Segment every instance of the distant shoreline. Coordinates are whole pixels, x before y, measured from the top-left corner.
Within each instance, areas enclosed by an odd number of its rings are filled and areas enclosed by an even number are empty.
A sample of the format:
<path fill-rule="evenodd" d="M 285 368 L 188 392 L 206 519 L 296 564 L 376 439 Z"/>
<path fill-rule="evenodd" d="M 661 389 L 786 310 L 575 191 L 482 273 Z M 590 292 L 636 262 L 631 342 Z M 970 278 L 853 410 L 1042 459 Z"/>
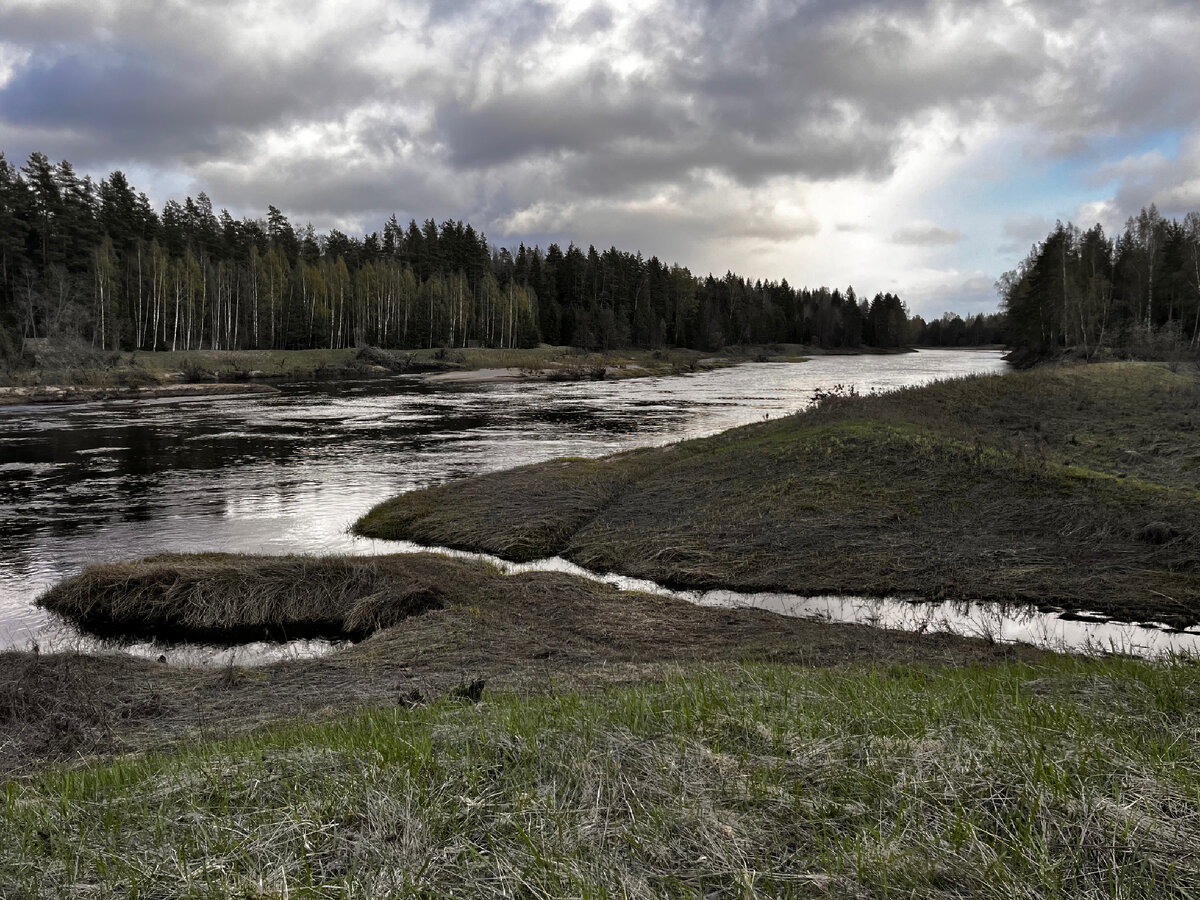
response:
<path fill-rule="evenodd" d="M 601 352 L 545 345 L 519 349 L 480 348 L 400 350 L 371 348 L 327 350 L 209 350 L 106 353 L 88 350 L 52 352 L 37 366 L 9 373 L 0 389 L 0 407 L 126 400 L 267 394 L 277 392 L 276 384 L 312 380 L 343 380 L 402 375 L 422 376 L 430 383 L 471 383 L 599 380 L 683 374 L 752 362 L 801 362 L 815 356 L 886 355 L 918 352 L 923 349 L 1003 349 L 999 348 L 835 348 L 775 344 L 728 347 L 719 352 L 678 349 L 626 349 Z"/>
<path fill-rule="evenodd" d="M 190 383 L 137 387 L 54 385 L 19 387 L 0 387 L 0 406 L 42 405 L 91 402 L 110 400 L 133 400 L 171 398 L 180 398 L 279 393 L 278 389 L 268 384 L 256 383 L 212 384 Z"/>

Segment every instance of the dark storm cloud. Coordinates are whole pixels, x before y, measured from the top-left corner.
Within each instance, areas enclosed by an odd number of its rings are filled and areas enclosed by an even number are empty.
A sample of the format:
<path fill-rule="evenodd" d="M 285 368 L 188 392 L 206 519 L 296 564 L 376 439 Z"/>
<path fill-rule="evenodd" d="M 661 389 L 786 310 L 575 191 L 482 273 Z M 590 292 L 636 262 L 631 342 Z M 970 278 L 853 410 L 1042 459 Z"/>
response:
<path fill-rule="evenodd" d="M 693 52 L 671 72 L 672 84 L 699 97 L 717 124 L 766 138 L 792 133 L 798 126 L 825 119 L 835 110 L 848 111 L 878 127 L 894 125 L 935 106 L 959 107 L 980 102 L 1023 82 L 1036 68 L 1038 60 L 1024 58 L 1014 49 L 997 43 L 982 20 L 975 24 L 969 14 L 958 18 L 972 40 L 951 48 L 938 47 L 933 17 L 940 5 L 920 3 L 802 4 L 768 3 L 756 17 L 723 11 L 704 30 L 723 34 L 722 41 L 697 40 Z"/>
<path fill-rule="evenodd" d="M 244 151 L 263 129 L 339 113 L 351 98 L 369 96 L 379 83 L 369 71 L 353 62 L 351 34 L 335 35 L 295 54 L 242 57 L 229 52 L 228 35 L 209 19 L 168 18 L 163 9 L 139 18 L 124 9 L 108 20 L 83 14 L 70 26 L 71 15 L 63 9 L 60 28 L 20 29 L 38 35 L 27 44 L 32 56 L 0 90 L 0 122 L 21 133 L 63 136 L 80 163 L 124 158 L 162 165 L 191 162 Z M 0 30 L 15 18 L 20 26 L 24 19 L 10 12 L 0 16 Z"/>
<path fill-rule="evenodd" d="M 814 132 L 798 135 L 793 141 L 755 142 L 740 134 L 724 134 L 708 138 L 697 135 L 694 140 L 672 143 L 631 140 L 608 145 L 602 153 L 591 153 L 571 157 L 563 162 L 565 181 L 570 190 L 591 194 L 622 196 L 665 184 L 688 188 L 710 173 L 726 176 L 742 186 L 757 187 L 777 176 L 793 175 L 801 166 L 810 178 L 831 178 L 863 174 L 879 177 L 891 168 L 888 139 L 869 136 Z"/>
<path fill-rule="evenodd" d="M 209 155 L 233 148 L 228 144 L 243 132 L 236 118 L 223 113 L 215 122 L 203 107 L 210 104 L 211 87 L 176 71 L 165 71 L 143 59 L 118 57 L 101 61 L 90 55 L 78 54 L 27 68 L 0 93 L 0 115 L 13 126 L 51 131 L 61 129 L 88 136 L 95 144 L 90 158 L 103 157 L 135 146 L 143 159 L 160 159 L 174 155 Z"/>
<path fill-rule="evenodd" d="M 678 110 L 660 102 L 647 86 L 626 90 L 601 70 L 570 85 L 547 90 L 532 86 L 518 94 L 505 94 L 471 107 L 455 98 L 443 103 L 437 114 L 437 134 L 449 149 L 451 163 L 460 169 L 485 168 L 532 156 L 552 156 L 566 152 L 604 151 L 621 138 L 633 135 L 645 141 L 669 141 L 684 127 Z"/>
<path fill-rule="evenodd" d="M 356 222 L 367 232 L 380 229 L 388 217 L 394 213 L 401 219 L 454 216 L 466 216 L 475 197 L 448 180 L 430 179 L 426 167 L 391 160 L 383 164 L 367 159 L 342 159 L 332 166 L 326 157 L 308 155 L 291 159 L 266 171 L 241 167 L 215 167 L 203 171 L 203 182 L 214 196 L 236 198 L 240 213 L 255 216 L 264 214 L 269 204 L 279 206 L 281 197 L 287 197 L 286 211 L 295 223 L 311 221 L 325 223 Z"/>
<path fill-rule="evenodd" d="M 100 4 L 69 2 L 23 3 L 11 3 L 0 6 L 0 40 L 10 43 L 25 46 L 88 39 L 93 37 L 106 16 Z"/>
<path fill-rule="evenodd" d="M 651 70 L 621 77 L 602 62 L 564 79 L 525 81 L 477 99 L 478 86 L 470 83 L 437 107 L 435 136 L 449 149 L 451 162 L 460 169 L 489 168 L 533 155 L 564 166 L 565 182 L 587 191 L 619 191 L 657 181 L 684 183 L 697 168 L 717 171 L 749 186 L 781 174 L 820 179 L 862 174 L 878 179 L 890 173 L 898 143 L 895 131 L 906 111 L 887 97 L 875 105 L 888 109 L 888 120 L 867 117 L 869 90 L 852 80 L 842 83 L 824 71 L 841 53 L 843 64 L 855 48 L 838 45 L 835 36 L 797 31 L 795 43 L 771 34 L 772 28 L 795 29 L 795 17 L 738 24 L 736 34 L 724 28 L 719 8 L 687 29 L 659 13 L 644 20 L 637 34 L 652 62 Z M 969 68 L 980 83 L 988 77 L 987 60 L 977 55 Z M 891 87 L 896 80 L 885 71 L 876 80 Z"/>
<path fill-rule="evenodd" d="M 697 118 L 680 99 L 665 94 L 647 79 L 619 79 L 603 71 L 593 71 L 573 80 L 548 87 L 532 86 L 469 106 L 454 98 L 438 107 L 436 129 L 437 141 L 449 149 L 449 162 L 459 170 L 490 169 L 520 160 L 541 159 L 548 168 L 558 168 L 564 191 L 618 196 L 649 184 L 685 184 L 697 170 L 718 172 L 746 185 L 756 185 L 776 175 L 803 173 L 811 177 L 827 178 L 864 173 L 879 177 L 890 171 L 891 136 L 873 127 L 847 121 L 843 115 L 816 116 L 784 133 L 765 138 L 746 128 L 714 127 L 711 121 Z"/>

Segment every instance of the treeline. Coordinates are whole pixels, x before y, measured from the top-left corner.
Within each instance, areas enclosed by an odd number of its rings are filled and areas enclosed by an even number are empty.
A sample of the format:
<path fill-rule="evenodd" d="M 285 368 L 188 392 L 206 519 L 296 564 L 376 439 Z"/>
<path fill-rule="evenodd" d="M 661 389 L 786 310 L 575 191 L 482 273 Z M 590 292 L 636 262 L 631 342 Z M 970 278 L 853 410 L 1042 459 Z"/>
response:
<path fill-rule="evenodd" d="M 752 281 L 736 275 L 698 277 L 682 267 L 614 248 L 490 247 L 484 235 L 461 221 L 399 223 L 394 214 L 380 231 L 361 237 L 296 227 L 273 205 L 263 219 L 234 219 L 225 209 L 216 214 L 207 195 L 168 201 L 158 213 L 118 170 L 97 184 L 64 161 L 56 164 L 37 152 L 19 169 L 0 156 L 0 354 L 13 355 L 24 337 L 79 340 L 98 348 L 144 350 L 344 347 L 365 344 L 401 348 L 476 345 L 511 348 L 544 342 L 593 348 L 682 346 L 714 350 L 730 344 L 799 343 L 833 347 L 990 343 L 999 338 L 997 317 L 946 318 L 926 324 L 890 292 L 860 299 L 853 290 L 795 289 L 785 281 Z"/>
<path fill-rule="evenodd" d="M 1035 246 L 1016 270 L 1006 273 L 996 285 L 1008 318 L 1012 344 L 1035 353 L 1047 353 L 1071 346 L 1090 356 L 1100 348 L 1126 349 L 1138 353 L 1184 348 L 1200 349 L 1200 214 L 1191 211 L 1182 221 L 1165 219 L 1153 204 L 1127 220 L 1124 231 L 1113 241 L 1098 224 L 1086 231 L 1060 221 L 1046 239 Z"/>

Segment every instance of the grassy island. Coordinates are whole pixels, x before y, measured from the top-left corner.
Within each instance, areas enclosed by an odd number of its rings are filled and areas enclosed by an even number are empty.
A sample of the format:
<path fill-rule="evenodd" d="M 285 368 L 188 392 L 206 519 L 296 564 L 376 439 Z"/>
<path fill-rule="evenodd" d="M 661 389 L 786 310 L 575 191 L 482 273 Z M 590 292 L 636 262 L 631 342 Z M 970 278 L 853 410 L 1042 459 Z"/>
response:
<path fill-rule="evenodd" d="M 595 460 L 557 460 L 456 482 L 387 500 L 355 525 L 363 535 L 485 551 L 518 560 L 561 555 L 589 568 L 649 578 L 675 586 L 993 600 L 1099 612 L 1133 621 L 1158 620 L 1180 628 L 1200 622 L 1200 371 L 1145 362 L 1050 368 L 948 381 L 877 396 L 830 395 L 809 412 L 731 430 L 712 437 Z"/>

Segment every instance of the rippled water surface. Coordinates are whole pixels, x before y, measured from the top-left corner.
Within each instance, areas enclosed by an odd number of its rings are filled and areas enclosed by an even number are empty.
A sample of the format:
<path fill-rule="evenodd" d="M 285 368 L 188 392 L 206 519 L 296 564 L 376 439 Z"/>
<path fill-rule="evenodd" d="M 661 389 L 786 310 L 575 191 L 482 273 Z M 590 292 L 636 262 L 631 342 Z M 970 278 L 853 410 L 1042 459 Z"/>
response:
<path fill-rule="evenodd" d="M 378 543 L 348 535 L 347 526 L 374 504 L 391 495 L 455 478 L 564 455 L 591 456 L 702 435 L 804 408 L 816 390 L 843 384 L 865 392 L 921 383 L 937 378 L 1004 369 L 999 353 L 991 351 L 927 351 L 893 356 L 818 357 L 807 363 L 761 363 L 691 375 L 598 382 L 560 383 L 429 384 L 410 377 L 283 386 L 281 394 L 0 408 L 0 647 L 25 646 L 63 633 L 32 601 L 43 589 L 92 562 L 131 559 L 162 551 L 313 552 L 380 552 Z"/>

